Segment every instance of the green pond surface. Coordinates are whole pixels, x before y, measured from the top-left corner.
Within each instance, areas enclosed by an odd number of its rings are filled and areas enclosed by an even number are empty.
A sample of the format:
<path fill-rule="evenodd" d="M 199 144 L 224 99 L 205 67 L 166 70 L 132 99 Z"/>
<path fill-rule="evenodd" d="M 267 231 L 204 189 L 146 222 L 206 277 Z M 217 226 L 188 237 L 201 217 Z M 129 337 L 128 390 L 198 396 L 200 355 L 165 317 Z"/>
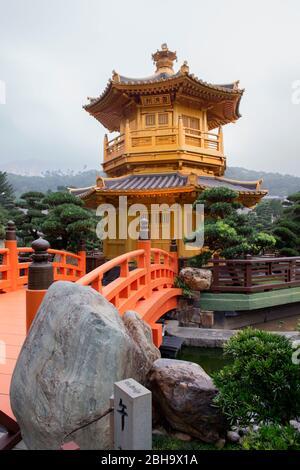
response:
<path fill-rule="evenodd" d="M 177 357 L 177 359 L 183 360 L 196 363 L 200 365 L 209 375 L 214 372 L 219 370 L 227 364 L 228 364 L 232 361 L 223 354 L 223 349 L 219 348 L 207 348 L 191 347 L 183 346 L 180 352 Z"/>

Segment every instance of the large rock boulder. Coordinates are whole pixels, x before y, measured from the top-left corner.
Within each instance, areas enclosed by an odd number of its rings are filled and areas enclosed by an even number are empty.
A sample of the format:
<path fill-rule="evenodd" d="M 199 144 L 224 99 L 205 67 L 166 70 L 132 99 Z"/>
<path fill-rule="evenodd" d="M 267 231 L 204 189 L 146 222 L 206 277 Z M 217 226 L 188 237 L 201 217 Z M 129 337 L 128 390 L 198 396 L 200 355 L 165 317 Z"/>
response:
<path fill-rule="evenodd" d="M 10 394 L 12 407 L 21 429 L 23 439 L 29 449 L 58 449 L 66 434 L 99 416 L 109 408 L 109 399 L 113 392 L 114 382 L 131 377 L 143 383 L 153 361 L 160 357 L 159 350 L 152 344 L 150 327 L 140 320 L 135 312 L 129 312 L 121 318 L 115 307 L 93 289 L 68 282 L 56 282 L 49 289 L 34 321 L 21 352 L 13 375 Z M 111 447 L 108 416 L 75 433 L 68 440 L 75 440 L 82 449 L 103 449 Z"/>
<path fill-rule="evenodd" d="M 172 429 L 188 434 L 205 442 L 214 443 L 226 435 L 226 421 L 217 408 L 213 405 L 213 400 L 217 393 L 217 390 L 208 374 L 198 365 L 190 362 L 178 360 L 166 359 L 158 359 L 153 365 L 148 375 L 147 387 L 152 391 L 153 397 L 153 405 L 157 414 L 161 416 L 165 420 L 165 424 L 169 425 Z"/>
<path fill-rule="evenodd" d="M 189 267 L 181 269 L 179 276 L 186 285 L 192 290 L 198 291 L 209 290 L 211 285 L 212 279 L 212 272 L 208 269 L 204 269 Z"/>

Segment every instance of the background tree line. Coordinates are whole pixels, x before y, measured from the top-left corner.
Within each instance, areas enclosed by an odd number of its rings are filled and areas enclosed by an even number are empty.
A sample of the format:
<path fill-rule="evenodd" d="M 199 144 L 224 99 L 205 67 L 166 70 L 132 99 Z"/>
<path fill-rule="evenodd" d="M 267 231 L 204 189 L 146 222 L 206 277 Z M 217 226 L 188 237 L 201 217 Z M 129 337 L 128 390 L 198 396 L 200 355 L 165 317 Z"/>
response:
<path fill-rule="evenodd" d="M 8 181 L 12 186 L 17 197 L 26 192 L 35 191 L 47 192 L 48 190 L 55 191 L 65 188 L 65 186 L 72 187 L 85 187 L 93 185 L 98 175 L 104 175 L 104 173 L 94 169 L 77 172 L 64 172 L 59 170 L 55 171 L 46 171 L 40 176 L 21 175 L 12 173 L 7 173 Z M 271 196 L 275 196 L 283 198 L 298 191 L 300 187 L 300 178 L 296 176 L 279 174 L 280 173 L 264 172 L 250 170 L 238 167 L 228 167 L 225 176 L 232 179 L 249 181 L 263 178 L 263 188 L 268 189 Z"/>
<path fill-rule="evenodd" d="M 237 201 L 238 193 L 227 188 L 221 187 L 204 190 L 196 202 L 204 204 L 205 210 L 205 228 L 204 239 L 205 249 L 200 256 L 193 259 L 192 263 L 200 265 L 216 253 L 225 258 L 242 258 L 248 254 L 257 255 L 272 251 L 284 256 L 300 256 L 300 191 L 293 194 L 283 201 L 276 199 L 263 199 L 254 210 L 247 211 Z M 28 245 L 42 233 L 54 248 L 77 250 L 80 238 L 86 241 L 88 250 L 100 247 L 101 243 L 97 238 L 95 232 L 97 222 L 95 211 L 85 208 L 81 200 L 68 192 L 65 188 L 57 192 L 27 191 L 16 198 L 13 187 L 8 178 L 6 173 L 0 171 L 0 239 L 4 239 L 4 229 L 8 219 L 13 219 L 16 224 L 19 245 Z"/>
<path fill-rule="evenodd" d="M 42 235 L 49 241 L 52 248 L 65 249 L 73 251 L 77 251 L 81 240 L 85 241 L 87 249 L 91 249 L 100 248 L 101 244 L 95 233 L 96 225 L 98 221 L 95 215 L 95 211 L 85 208 L 83 202 L 78 198 L 66 191 L 61 191 L 44 193 L 37 191 L 30 191 L 24 193 L 16 200 L 12 186 L 9 182 L 5 173 L 0 172 L 0 238 L 4 239 L 5 231 L 5 226 L 8 220 L 12 219 L 16 225 L 19 246 L 26 246 L 30 245 L 32 241 Z"/>

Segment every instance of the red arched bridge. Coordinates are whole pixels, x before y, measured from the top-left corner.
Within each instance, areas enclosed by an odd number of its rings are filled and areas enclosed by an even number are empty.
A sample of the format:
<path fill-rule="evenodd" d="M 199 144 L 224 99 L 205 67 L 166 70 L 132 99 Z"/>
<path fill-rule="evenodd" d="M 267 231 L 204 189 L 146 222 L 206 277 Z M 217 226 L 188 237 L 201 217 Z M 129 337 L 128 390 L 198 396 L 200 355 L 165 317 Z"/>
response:
<path fill-rule="evenodd" d="M 151 247 L 151 240 L 139 240 L 137 250 L 122 255 L 105 263 L 86 274 L 86 252 L 81 250 L 78 254 L 59 250 L 47 249 L 47 242 L 35 241 L 32 248 L 17 247 L 14 225 L 10 222 L 6 234 L 5 248 L 0 249 L 0 424 L 6 428 L 8 433 L 0 439 L 0 449 L 13 447 L 20 439 L 20 432 L 10 407 L 9 391 L 12 374 L 20 351 L 26 335 L 51 282 L 44 275 L 44 268 L 51 270 L 53 280 L 66 280 L 94 288 L 111 302 L 122 316 L 127 310 L 134 310 L 151 326 L 154 343 L 159 347 L 162 341 L 162 325 L 156 322 L 167 312 L 177 307 L 177 298 L 181 293 L 181 289 L 174 287 L 174 282 L 178 269 L 176 245 L 172 245 L 170 252 Z M 108 283 L 103 282 L 106 274 L 115 268 L 120 268 L 117 278 Z M 22 255 L 33 253 L 33 261 L 22 261 Z M 53 259 L 51 265 L 46 260 L 49 253 Z M 33 264 L 38 268 L 34 274 Z"/>

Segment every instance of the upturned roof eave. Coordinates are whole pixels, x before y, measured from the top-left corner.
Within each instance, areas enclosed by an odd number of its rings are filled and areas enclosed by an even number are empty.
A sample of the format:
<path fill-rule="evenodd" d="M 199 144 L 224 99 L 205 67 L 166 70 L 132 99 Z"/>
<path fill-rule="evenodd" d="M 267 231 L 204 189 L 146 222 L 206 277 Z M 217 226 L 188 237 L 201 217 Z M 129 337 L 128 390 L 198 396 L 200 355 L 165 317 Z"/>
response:
<path fill-rule="evenodd" d="M 178 85 L 179 86 L 187 79 L 195 84 L 212 92 L 224 94 L 230 96 L 235 95 L 240 96 L 239 101 L 244 92 L 244 89 L 240 89 L 234 86 L 238 82 L 234 82 L 225 86 L 211 84 L 200 79 L 192 74 L 183 74 L 179 75 L 175 74 L 174 76 L 159 80 L 151 80 L 128 82 L 125 83 L 109 80 L 102 94 L 96 98 L 92 98 L 90 103 L 83 105 L 83 108 L 88 111 L 95 106 L 103 101 L 108 97 L 112 90 L 116 90 L 123 93 L 127 90 L 131 92 L 135 90 L 139 93 L 146 90 L 148 86 L 153 91 L 153 87 L 170 86 L 170 87 Z M 228 88 L 232 85 L 232 89 Z"/>

